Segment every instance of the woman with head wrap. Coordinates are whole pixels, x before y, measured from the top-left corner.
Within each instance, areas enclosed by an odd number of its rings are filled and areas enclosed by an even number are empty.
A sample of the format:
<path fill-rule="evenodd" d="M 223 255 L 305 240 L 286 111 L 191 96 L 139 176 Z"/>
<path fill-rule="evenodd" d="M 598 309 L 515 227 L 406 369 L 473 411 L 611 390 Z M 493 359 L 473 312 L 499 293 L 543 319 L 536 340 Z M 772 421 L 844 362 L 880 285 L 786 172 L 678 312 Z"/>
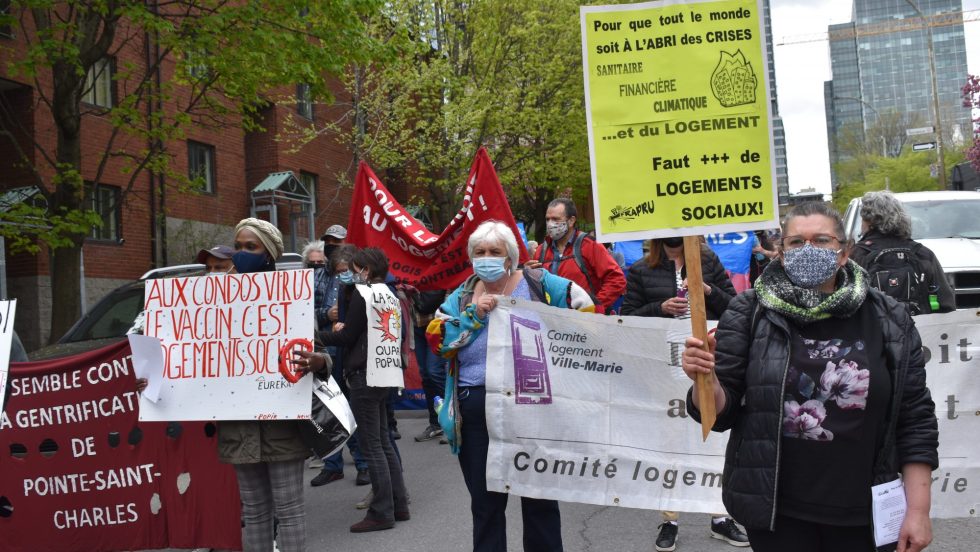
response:
<path fill-rule="evenodd" d="M 250 421 L 223 421 L 218 424 L 218 451 L 221 461 L 234 465 L 241 495 L 244 525 L 243 534 L 243 550 L 272 552 L 274 539 L 273 518 L 279 521 L 276 543 L 281 552 L 306 552 L 305 508 L 303 494 L 304 461 L 311 453 L 301 438 L 296 421 Z M 272 223 L 248 217 L 237 224 L 234 244 L 235 254 L 231 257 L 238 273 L 275 271 L 275 261 L 283 252 L 282 234 Z"/>
<path fill-rule="evenodd" d="M 247 552 L 306 552 L 305 507 L 303 493 L 304 461 L 311 452 L 300 437 L 297 421 L 261 421 L 246 420 L 242 421 L 222 421 L 218 423 L 218 453 L 220 461 L 234 465 L 242 504 L 243 534 L 243 550 Z M 270 222 L 248 217 L 237 224 L 232 260 L 238 273 L 274 271 L 276 258 L 283 254 L 282 233 Z M 311 366 L 309 355 L 293 362 L 302 370 L 309 370 Z M 314 364 L 328 372 L 331 364 L 324 355 L 316 355 L 325 359 Z M 146 388 L 147 379 L 137 379 L 137 392 Z M 278 532 L 274 530 L 274 519 L 278 520 Z"/>

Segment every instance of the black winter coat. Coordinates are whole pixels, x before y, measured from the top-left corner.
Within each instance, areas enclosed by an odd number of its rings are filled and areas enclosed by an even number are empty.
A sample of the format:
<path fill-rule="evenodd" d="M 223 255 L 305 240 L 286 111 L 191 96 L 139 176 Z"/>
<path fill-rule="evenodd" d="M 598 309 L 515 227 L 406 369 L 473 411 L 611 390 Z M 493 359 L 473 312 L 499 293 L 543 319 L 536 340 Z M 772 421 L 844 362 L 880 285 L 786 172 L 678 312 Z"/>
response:
<path fill-rule="evenodd" d="M 722 481 L 722 497 L 727 510 L 738 521 L 749 528 L 773 530 L 778 507 L 776 500 L 780 463 L 784 384 L 790 357 L 791 323 L 781 315 L 759 306 L 754 290 L 749 290 L 734 299 L 719 323 L 716 335 L 715 372 L 726 395 L 726 408 L 719 412 L 713 430 L 720 431 L 731 429 Z M 925 463 L 935 469 L 938 465 L 938 430 L 934 404 L 927 386 L 921 340 L 905 306 L 871 288 L 865 301 L 871 301 L 883 335 L 883 351 L 893 384 L 892 397 L 884 441 L 873 466 L 875 485 L 896 479 L 901 466 L 911 463 Z M 690 390 L 687 399 L 687 409 L 692 418 L 700 422 L 700 412 L 695 408 Z"/>
<path fill-rule="evenodd" d="M 652 269 L 644 259 L 630 266 L 627 281 L 627 289 L 621 313 L 625 315 L 653 317 L 672 317 L 662 311 L 661 306 L 663 302 L 677 295 L 674 262 L 662 254 L 661 261 Z M 704 282 L 711 286 L 712 292 L 705 296 L 707 319 L 718 320 L 736 293 L 730 279 L 716 254 L 705 246 L 702 250 L 702 272 Z M 686 266 L 682 271 L 682 275 L 686 278 Z"/>
<path fill-rule="evenodd" d="M 926 285 L 936 290 L 940 307 L 937 312 L 950 312 L 956 310 L 956 304 L 955 293 L 947 281 L 941 265 L 934 253 L 926 247 L 913 240 L 887 236 L 875 230 L 871 230 L 855 244 L 850 255 L 858 264 L 867 269 L 877 253 L 887 248 L 910 248 L 916 255 L 918 266 L 923 273 Z M 919 313 L 926 314 L 933 312 L 927 302 L 919 305 Z"/>

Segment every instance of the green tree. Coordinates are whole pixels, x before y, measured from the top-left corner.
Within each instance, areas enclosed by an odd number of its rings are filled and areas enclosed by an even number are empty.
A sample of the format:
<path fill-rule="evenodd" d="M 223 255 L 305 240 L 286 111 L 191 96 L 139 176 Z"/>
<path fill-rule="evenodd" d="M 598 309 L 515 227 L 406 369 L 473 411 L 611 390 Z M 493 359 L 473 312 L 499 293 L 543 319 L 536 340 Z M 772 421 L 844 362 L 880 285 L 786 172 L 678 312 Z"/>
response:
<path fill-rule="evenodd" d="M 907 192 L 936 190 L 940 189 L 939 180 L 931 174 L 936 160 L 934 151 L 920 152 L 905 151 L 902 155 L 895 157 L 886 157 L 865 155 L 840 163 L 837 168 L 842 183 L 834 194 L 833 199 L 834 206 L 843 211 L 851 200 L 869 191 L 890 190 L 894 192 Z M 951 168 L 963 160 L 964 156 L 962 152 L 946 150 L 945 155 L 946 166 Z"/>
<path fill-rule="evenodd" d="M 28 167 L 42 193 L 41 202 L 19 205 L 4 214 L 0 231 L 19 248 L 37 252 L 42 244 L 53 250 L 51 339 L 62 336 L 80 312 L 79 282 L 81 245 L 99 216 L 87 209 L 81 166 L 81 127 L 87 117 L 108 117 L 114 129 L 99 158 L 94 182 L 99 182 L 105 171 L 119 162 L 130 177 L 125 196 L 143 171 L 172 176 L 168 180 L 186 189 L 194 184 L 168 170 L 167 140 L 180 138 L 189 125 L 240 125 L 256 129 L 253 114 L 276 99 L 276 87 L 308 83 L 314 96 L 328 98 L 326 77 L 341 73 L 348 62 L 366 59 L 373 51 L 373 44 L 363 31 L 363 21 L 377 9 L 377 0 L 245 0 L 237 3 L 223 0 L 61 0 L 12 0 L 2 20 L 26 47 L 26 54 L 9 45 L 2 52 L 9 72 L 34 83 L 34 91 L 58 134 L 53 152 L 19 127 L 1 129 L 41 152 L 34 164 L 23 151 L 19 163 Z M 92 83 L 87 77 L 99 63 L 140 46 L 146 47 L 146 63 L 121 63 L 114 78 L 119 98 L 110 109 L 94 110 L 81 102 Z M 161 78 L 159 69 L 175 66 L 173 78 Z M 123 144 L 146 143 L 137 150 Z"/>
<path fill-rule="evenodd" d="M 330 127 L 315 129 L 294 124 L 290 130 L 308 139 L 323 131 L 345 133 L 360 158 L 367 160 L 376 170 L 387 172 L 389 183 L 401 182 L 420 192 L 414 202 L 429 201 L 434 223 L 442 227 L 458 208 L 463 184 L 475 153 L 481 145 L 488 149 L 517 217 L 543 221 L 544 205 L 557 194 L 570 191 L 581 200 L 589 188 L 589 162 L 585 120 L 578 13 L 578 5 L 560 0 L 515 0 L 511 2 L 443 0 L 396 0 L 386 3 L 382 12 L 369 23 L 370 33 L 391 48 L 383 62 L 353 65 L 344 77 L 351 99 L 344 116 Z"/>

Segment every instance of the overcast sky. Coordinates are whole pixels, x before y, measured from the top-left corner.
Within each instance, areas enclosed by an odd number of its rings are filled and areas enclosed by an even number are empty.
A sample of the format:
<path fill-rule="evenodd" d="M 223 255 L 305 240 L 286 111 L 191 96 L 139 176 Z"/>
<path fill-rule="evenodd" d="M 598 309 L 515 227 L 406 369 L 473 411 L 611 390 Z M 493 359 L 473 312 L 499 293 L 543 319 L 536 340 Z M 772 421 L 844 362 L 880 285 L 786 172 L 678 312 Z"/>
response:
<path fill-rule="evenodd" d="M 830 193 L 830 173 L 827 149 L 826 124 L 823 96 L 823 84 L 831 75 L 828 43 L 823 41 L 777 46 L 783 41 L 826 32 L 828 24 L 850 21 L 852 2 L 848 0 L 770 0 L 779 110 L 785 125 L 790 190 L 794 193 L 802 188 L 814 187 L 825 193 Z M 964 24 L 970 74 L 980 74 L 980 21 Z M 980 0 L 963 0 L 963 11 L 980 9 Z"/>

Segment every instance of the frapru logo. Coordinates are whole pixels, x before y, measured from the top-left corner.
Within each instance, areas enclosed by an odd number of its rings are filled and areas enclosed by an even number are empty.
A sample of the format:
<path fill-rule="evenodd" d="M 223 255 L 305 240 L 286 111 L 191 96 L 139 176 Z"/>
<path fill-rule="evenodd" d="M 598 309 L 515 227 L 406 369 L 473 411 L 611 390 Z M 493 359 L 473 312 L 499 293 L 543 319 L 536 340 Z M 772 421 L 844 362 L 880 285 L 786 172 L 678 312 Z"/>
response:
<path fill-rule="evenodd" d="M 649 214 L 653 214 L 655 210 L 655 202 L 651 200 L 632 206 L 625 207 L 621 206 L 617 206 L 612 209 L 608 220 L 614 224 L 618 219 L 632 220 L 642 215 Z"/>

